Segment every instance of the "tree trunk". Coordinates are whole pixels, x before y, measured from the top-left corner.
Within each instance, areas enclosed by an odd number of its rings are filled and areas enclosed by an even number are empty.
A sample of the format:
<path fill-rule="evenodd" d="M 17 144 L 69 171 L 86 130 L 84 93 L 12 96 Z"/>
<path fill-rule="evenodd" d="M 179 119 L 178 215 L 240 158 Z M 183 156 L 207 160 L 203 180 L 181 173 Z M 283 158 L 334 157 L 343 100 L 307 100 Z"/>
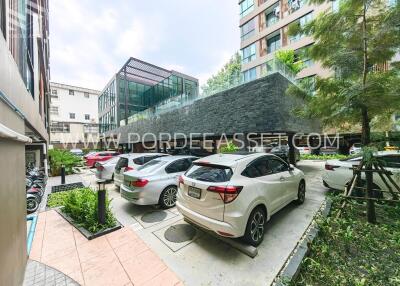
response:
<path fill-rule="evenodd" d="M 363 0 L 363 13 L 362 17 L 363 39 L 363 91 L 362 91 L 365 97 L 366 93 L 366 88 L 368 69 L 368 53 L 367 30 L 367 20 L 366 16 L 367 10 L 367 0 Z M 370 119 L 368 113 L 368 109 L 366 106 L 362 106 L 361 110 L 362 122 L 362 142 L 363 146 L 367 146 L 370 142 Z M 373 173 L 371 172 L 372 168 L 371 164 L 367 163 L 365 169 L 367 170 L 366 175 L 366 198 L 373 198 L 373 190 L 372 192 L 373 184 Z M 376 223 L 375 205 L 373 200 L 367 200 L 367 218 L 369 223 Z"/>

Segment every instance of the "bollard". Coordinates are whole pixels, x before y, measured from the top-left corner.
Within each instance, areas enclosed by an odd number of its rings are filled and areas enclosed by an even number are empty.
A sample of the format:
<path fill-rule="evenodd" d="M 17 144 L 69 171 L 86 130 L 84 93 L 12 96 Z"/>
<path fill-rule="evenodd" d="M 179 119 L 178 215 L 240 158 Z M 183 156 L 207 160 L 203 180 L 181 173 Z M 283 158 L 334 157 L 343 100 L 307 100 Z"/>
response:
<path fill-rule="evenodd" d="M 104 225 L 106 221 L 106 195 L 105 184 L 105 180 L 100 180 L 96 183 L 98 183 L 98 220 L 99 224 L 100 224 Z M 102 187 L 103 185 L 103 189 Z"/>
<path fill-rule="evenodd" d="M 65 167 L 63 164 L 61 167 L 61 184 L 64 185 L 65 183 Z"/>

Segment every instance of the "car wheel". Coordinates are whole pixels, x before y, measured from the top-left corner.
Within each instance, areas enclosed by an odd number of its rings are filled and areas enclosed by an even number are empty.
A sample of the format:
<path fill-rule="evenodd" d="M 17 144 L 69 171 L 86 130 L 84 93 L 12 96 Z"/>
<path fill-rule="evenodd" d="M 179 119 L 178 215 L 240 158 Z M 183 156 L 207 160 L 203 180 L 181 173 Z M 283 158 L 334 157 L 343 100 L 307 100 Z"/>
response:
<path fill-rule="evenodd" d="M 297 200 L 295 201 L 299 204 L 303 204 L 305 200 L 306 190 L 306 185 L 304 180 L 303 180 L 301 181 L 300 182 L 298 188 Z"/>
<path fill-rule="evenodd" d="M 175 186 L 168 186 L 168 187 L 164 189 L 160 196 L 159 203 L 161 207 L 165 209 L 174 207 L 176 203 L 177 187 Z"/>
<path fill-rule="evenodd" d="M 266 214 L 262 207 L 256 207 L 252 212 L 248 220 L 244 237 L 244 240 L 251 245 L 255 247 L 259 245 L 263 240 L 264 236 L 266 218 Z"/>

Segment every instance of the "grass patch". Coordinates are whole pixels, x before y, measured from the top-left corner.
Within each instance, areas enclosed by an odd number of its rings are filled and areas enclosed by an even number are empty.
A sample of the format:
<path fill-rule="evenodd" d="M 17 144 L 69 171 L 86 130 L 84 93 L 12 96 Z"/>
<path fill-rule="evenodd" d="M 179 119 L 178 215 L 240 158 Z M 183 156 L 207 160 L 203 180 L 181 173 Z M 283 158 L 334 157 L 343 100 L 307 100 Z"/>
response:
<path fill-rule="evenodd" d="M 69 191 L 50 194 L 47 204 L 50 207 L 54 207 L 63 206 L 62 211 L 72 218 L 74 222 L 92 233 L 96 233 L 103 230 L 116 226 L 116 220 L 110 208 L 110 200 L 106 197 L 106 223 L 102 225 L 98 223 L 97 214 L 98 205 L 97 202 L 97 193 L 89 188 L 82 188 Z"/>
<path fill-rule="evenodd" d="M 301 160 L 323 160 L 340 159 L 344 159 L 348 157 L 350 156 L 338 154 L 327 155 L 323 155 L 305 154 L 301 154 L 300 157 Z"/>
<path fill-rule="evenodd" d="M 340 199 L 334 195 L 330 217 L 317 219 L 320 231 L 311 246 L 309 256 L 303 260 L 297 280 L 291 282 L 290 285 L 352 285 L 356 286 L 375 285 L 400 285 L 400 205 L 392 206 L 381 204 L 376 205 L 378 223 L 374 225 L 366 222 L 365 205 L 349 201 L 340 218 L 336 220 L 336 215 L 340 205 Z"/>

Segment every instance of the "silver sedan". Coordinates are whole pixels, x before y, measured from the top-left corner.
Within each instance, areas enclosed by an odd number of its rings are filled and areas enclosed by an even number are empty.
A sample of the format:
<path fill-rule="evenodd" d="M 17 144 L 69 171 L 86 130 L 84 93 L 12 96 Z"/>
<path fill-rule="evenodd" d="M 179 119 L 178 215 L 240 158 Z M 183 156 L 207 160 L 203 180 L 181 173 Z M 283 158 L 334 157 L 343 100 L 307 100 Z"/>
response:
<path fill-rule="evenodd" d="M 124 173 L 124 179 L 121 188 L 121 196 L 134 204 L 143 205 L 151 205 L 158 204 L 164 208 L 170 208 L 175 206 L 177 189 L 178 178 L 191 166 L 193 161 L 198 159 L 197 157 L 189 156 L 167 156 L 155 159 L 149 162 L 135 170 Z"/>
<path fill-rule="evenodd" d="M 103 162 L 96 162 L 95 167 L 96 168 L 95 175 L 97 179 L 106 180 L 110 180 L 111 182 L 114 178 L 114 172 L 116 165 L 121 157 L 117 156 Z"/>

